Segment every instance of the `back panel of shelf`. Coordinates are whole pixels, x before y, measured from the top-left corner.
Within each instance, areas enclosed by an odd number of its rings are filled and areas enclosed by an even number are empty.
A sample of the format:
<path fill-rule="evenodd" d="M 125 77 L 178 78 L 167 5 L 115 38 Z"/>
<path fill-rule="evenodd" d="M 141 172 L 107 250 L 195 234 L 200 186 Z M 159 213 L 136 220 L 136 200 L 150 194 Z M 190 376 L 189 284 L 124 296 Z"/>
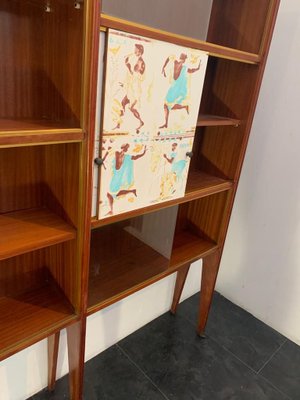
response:
<path fill-rule="evenodd" d="M 0 149 L 0 185 L 1 189 L 0 206 L 0 214 L 12 212 L 20 210 L 46 207 L 64 219 L 69 223 L 77 227 L 78 211 L 79 171 L 81 144 L 72 143 L 70 144 L 63 144 L 39 146 L 13 147 L 15 148 Z"/>
<path fill-rule="evenodd" d="M 53 125 L 57 128 L 69 128 L 80 127 L 81 107 L 81 89 L 83 42 L 83 2 L 80 9 L 76 9 L 73 2 L 65 0 L 54 0 L 49 3 L 49 8 L 43 1 L 17 0 L 3 0 L 0 7 L 0 54 L 1 58 L 0 77 L 0 135 L 2 130 L 18 131 L 26 130 L 38 120 L 40 126 Z"/>
<path fill-rule="evenodd" d="M 262 41 L 264 37 L 264 24 L 267 17 L 271 1 L 269 0 L 200 0 L 196 2 L 191 0 L 185 1 L 184 6 L 180 0 L 165 0 L 162 4 L 159 0 L 149 3 L 137 0 L 103 0 L 102 5 L 102 11 L 104 14 L 130 21 L 134 24 L 136 23 L 150 26 L 159 30 L 167 31 L 172 33 L 210 42 L 217 45 L 232 48 L 246 52 L 259 54 Z"/>
<path fill-rule="evenodd" d="M 259 68 L 258 65 L 253 65 L 230 60 L 222 59 L 214 57 L 210 57 L 208 64 L 201 105 L 199 113 L 216 115 L 236 119 L 243 121 L 248 116 L 252 95 L 255 89 L 255 82 Z"/>
<path fill-rule="evenodd" d="M 256 89 L 256 82 L 259 71 L 259 67 L 255 65 L 246 64 L 224 59 L 210 58 L 204 88 L 200 112 L 204 114 L 215 115 L 229 118 L 237 121 L 236 125 L 226 125 L 199 127 L 198 128 L 194 145 L 194 155 L 191 168 L 202 170 L 210 174 L 218 176 L 223 179 L 236 180 L 238 175 L 239 166 L 243 155 L 246 136 L 249 133 L 248 128 L 250 123 L 249 114 L 253 105 L 252 99 Z"/>
<path fill-rule="evenodd" d="M 194 234 L 221 245 L 221 239 L 223 231 L 223 223 L 226 219 L 226 214 L 229 210 L 229 201 L 232 194 L 232 190 L 227 191 L 215 194 L 181 205 L 179 209 L 177 228 L 177 232 L 185 231 L 187 230 L 193 232 Z"/>
<path fill-rule="evenodd" d="M 230 198 L 231 190 L 228 190 L 213 194 L 191 201 L 179 205 L 171 257 L 170 262 L 170 268 L 176 268 L 195 261 L 206 256 L 217 249 L 221 245 L 220 236 L 223 227 L 224 215 L 228 209 L 228 199 Z"/>
<path fill-rule="evenodd" d="M 159 0 L 155 0 L 151 3 L 137 0 L 102 0 L 102 12 L 106 14 L 149 26 L 166 31 L 187 36 L 194 37 L 198 39 L 205 40 L 207 32 L 212 4 L 212 0 L 203 0 L 195 2 L 190 0 L 186 2 L 183 9 L 182 1 L 174 0 L 165 0 L 162 2 Z"/>
<path fill-rule="evenodd" d="M 243 0 L 239 1 L 233 0 L 213 0 L 212 11 L 210 17 L 210 22 L 207 37 L 207 41 L 223 46 L 230 47 L 247 52 L 254 53 L 259 53 L 264 36 L 264 30 L 265 24 L 272 1 L 273 0 Z"/>

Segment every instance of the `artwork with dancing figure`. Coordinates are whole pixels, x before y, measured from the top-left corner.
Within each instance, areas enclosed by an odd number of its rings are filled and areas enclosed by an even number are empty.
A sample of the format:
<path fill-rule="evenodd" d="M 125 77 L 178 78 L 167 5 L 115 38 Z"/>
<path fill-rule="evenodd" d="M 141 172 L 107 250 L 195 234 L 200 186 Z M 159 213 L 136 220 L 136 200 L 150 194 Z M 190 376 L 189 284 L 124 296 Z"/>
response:
<path fill-rule="evenodd" d="M 151 204 L 184 196 L 190 159 L 187 155 L 192 149 L 208 56 L 205 52 L 110 29 L 108 32 L 106 54 L 103 115 L 100 148 L 100 155 L 104 161 L 100 173 L 99 207 L 98 218 L 103 218 L 147 206 Z"/>

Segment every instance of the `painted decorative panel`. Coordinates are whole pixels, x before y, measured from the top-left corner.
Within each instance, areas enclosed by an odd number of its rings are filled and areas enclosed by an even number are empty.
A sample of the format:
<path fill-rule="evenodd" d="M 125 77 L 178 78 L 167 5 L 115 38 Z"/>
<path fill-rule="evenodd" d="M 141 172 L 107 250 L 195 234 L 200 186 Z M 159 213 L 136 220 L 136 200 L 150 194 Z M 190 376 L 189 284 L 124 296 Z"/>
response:
<path fill-rule="evenodd" d="M 192 149 L 207 61 L 207 54 L 198 50 L 183 47 L 110 29 L 107 38 L 103 115 L 100 152 L 103 163 L 100 173 L 99 198 L 99 219 L 103 218 L 160 202 L 184 196 L 189 164 L 188 154 Z"/>

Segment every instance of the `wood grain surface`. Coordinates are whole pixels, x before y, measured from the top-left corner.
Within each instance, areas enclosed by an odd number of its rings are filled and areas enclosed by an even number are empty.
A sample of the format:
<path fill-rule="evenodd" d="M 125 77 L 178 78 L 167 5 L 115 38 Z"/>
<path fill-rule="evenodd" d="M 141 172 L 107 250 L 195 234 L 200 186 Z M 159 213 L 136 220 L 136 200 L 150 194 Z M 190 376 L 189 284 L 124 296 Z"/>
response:
<path fill-rule="evenodd" d="M 62 219 L 52 212 L 46 209 L 29 209 L 5 214 L 0 216 L 0 229 L 1 233 L 0 240 L 0 260 L 4 259 L 52 245 L 70 240 L 76 237 L 76 230 Z"/>

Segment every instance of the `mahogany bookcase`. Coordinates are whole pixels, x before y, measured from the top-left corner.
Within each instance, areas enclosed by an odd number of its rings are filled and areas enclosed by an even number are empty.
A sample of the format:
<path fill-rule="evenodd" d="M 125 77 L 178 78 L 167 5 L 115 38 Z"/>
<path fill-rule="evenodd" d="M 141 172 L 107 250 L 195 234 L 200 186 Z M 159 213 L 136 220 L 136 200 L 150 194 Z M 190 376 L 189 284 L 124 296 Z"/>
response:
<path fill-rule="evenodd" d="M 190 265 L 194 260 L 203 259 L 203 264 L 198 329 L 199 336 L 203 338 L 233 204 L 255 110 L 280 0 L 213 0 L 206 39 L 201 40 L 154 28 L 155 24 L 143 25 L 102 12 L 100 0 L 84 0 L 76 2 L 69 0 L 2 0 L 0 7 L 0 264 L 0 361 L 44 338 L 48 338 L 49 390 L 54 389 L 60 330 L 67 328 L 71 400 L 82 399 L 86 320 L 89 315 L 175 272 L 177 276 L 171 312 L 175 314 Z M 209 57 L 185 195 L 180 198 L 100 220 L 92 216 L 93 181 L 96 125 L 100 26 L 103 32 L 111 28 L 206 51 Z M 137 227 L 142 218 L 164 220 L 164 212 L 173 214 L 174 228 L 170 235 L 171 249 L 169 257 L 163 256 L 123 228 L 129 224 Z"/>

